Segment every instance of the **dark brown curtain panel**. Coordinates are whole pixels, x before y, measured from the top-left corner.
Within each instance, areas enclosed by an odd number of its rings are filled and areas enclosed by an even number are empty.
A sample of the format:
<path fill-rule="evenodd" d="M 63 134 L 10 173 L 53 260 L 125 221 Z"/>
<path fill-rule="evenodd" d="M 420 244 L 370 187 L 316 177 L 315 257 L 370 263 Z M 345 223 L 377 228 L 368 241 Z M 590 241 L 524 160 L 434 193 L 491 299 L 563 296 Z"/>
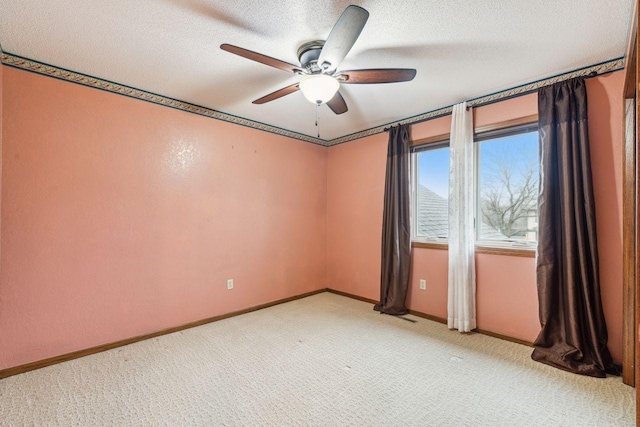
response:
<path fill-rule="evenodd" d="M 409 165 L 410 151 L 409 126 L 405 125 L 390 128 L 387 158 L 384 203 L 382 238 L 382 258 L 380 303 L 375 305 L 374 309 L 390 315 L 400 315 L 408 313 L 405 304 L 409 281 L 411 250 L 410 227 L 410 199 Z"/>
<path fill-rule="evenodd" d="M 596 221 L 590 161 L 587 114 L 587 97 L 584 79 L 577 78 L 542 88 L 538 91 L 539 113 L 539 130 L 541 165 L 537 275 L 541 331 L 534 343 L 533 359 L 558 368 L 579 374 L 604 378 L 607 373 L 617 373 L 607 346 L 608 337 L 601 301 L 596 233 Z"/>

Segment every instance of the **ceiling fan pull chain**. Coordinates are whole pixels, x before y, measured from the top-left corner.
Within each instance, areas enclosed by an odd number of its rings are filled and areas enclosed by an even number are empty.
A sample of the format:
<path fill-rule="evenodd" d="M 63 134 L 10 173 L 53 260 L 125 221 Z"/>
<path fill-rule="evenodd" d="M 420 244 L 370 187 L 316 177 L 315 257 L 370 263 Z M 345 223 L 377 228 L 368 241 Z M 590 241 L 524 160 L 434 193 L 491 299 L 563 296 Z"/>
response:
<path fill-rule="evenodd" d="M 320 138 L 319 125 L 319 117 L 318 112 L 320 104 L 318 102 L 316 105 L 316 120 L 315 124 L 317 129 L 317 137 Z"/>

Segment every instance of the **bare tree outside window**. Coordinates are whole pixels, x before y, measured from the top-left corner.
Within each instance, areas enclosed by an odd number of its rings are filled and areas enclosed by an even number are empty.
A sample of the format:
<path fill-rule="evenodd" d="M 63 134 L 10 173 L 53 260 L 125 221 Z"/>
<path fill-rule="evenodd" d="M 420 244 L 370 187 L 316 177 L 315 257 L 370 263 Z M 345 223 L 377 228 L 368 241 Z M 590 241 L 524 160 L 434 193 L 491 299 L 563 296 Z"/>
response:
<path fill-rule="evenodd" d="M 537 211 L 539 164 L 537 145 L 537 132 L 481 142 L 480 151 L 481 168 L 480 173 L 479 204 L 481 213 L 480 238 L 487 238 L 484 228 L 490 228 L 511 240 L 537 240 Z"/>

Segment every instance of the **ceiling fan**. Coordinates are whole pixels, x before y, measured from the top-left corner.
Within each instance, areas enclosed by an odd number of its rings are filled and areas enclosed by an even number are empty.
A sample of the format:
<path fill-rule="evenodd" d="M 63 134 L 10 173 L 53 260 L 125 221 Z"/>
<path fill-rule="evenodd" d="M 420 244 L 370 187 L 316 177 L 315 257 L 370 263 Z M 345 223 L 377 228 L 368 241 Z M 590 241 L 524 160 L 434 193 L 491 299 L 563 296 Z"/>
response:
<path fill-rule="evenodd" d="M 337 68 L 355 43 L 363 29 L 369 16 L 366 10 L 358 6 L 350 5 L 344 11 L 332 29 L 326 41 L 319 40 L 305 43 L 299 47 L 297 55 L 301 65 L 297 66 L 250 50 L 228 44 L 221 44 L 221 49 L 248 59 L 289 72 L 304 76 L 301 81 L 273 92 L 254 101 L 253 104 L 264 104 L 300 90 L 309 101 L 318 105 L 326 103 L 335 114 L 342 114 L 348 111 L 346 103 L 339 90 L 341 84 L 368 84 L 389 83 L 409 81 L 415 77 L 416 69 L 400 69 L 396 68 L 380 69 L 368 69 L 337 71 Z"/>

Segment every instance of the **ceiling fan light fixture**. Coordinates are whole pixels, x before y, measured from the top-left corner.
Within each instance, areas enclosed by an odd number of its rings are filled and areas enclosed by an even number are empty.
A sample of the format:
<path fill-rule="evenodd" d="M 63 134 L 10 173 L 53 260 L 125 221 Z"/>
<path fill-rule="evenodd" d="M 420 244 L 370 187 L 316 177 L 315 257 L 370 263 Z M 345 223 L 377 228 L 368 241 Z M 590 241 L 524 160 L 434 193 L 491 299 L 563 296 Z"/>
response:
<path fill-rule="evenodd" d="M 324 104 L 332 99 L 340 87 L 340 83 L 334 78 L 328 75 L 322 74 L 315 74 L 317 75 L 312 75 L 305 78 L 299 83 L 299 87 L 306 99 L 315 104 Z"/>

